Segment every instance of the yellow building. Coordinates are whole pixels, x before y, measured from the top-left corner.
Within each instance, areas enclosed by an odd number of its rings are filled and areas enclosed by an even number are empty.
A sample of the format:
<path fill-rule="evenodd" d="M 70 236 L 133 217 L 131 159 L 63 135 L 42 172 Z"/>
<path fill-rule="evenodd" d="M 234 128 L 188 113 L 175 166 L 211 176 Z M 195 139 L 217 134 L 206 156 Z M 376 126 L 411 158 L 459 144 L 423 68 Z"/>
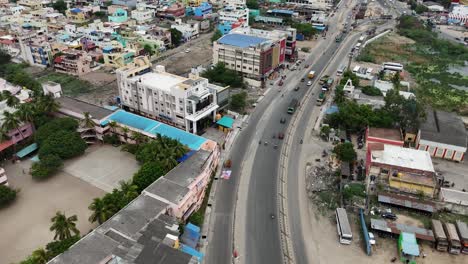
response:
<path fill-rule="evenodd" d="M 82 10 L 78 8 L 74 8 L 72 9 L 68 9 L 66 12 L 66 16 L 72 24 L 73 23 L 80 24 L 84 23 L 88 21 L 88 19 L 83 11 L 84 10 Z"/>
<path fill-rule="evenodd" d="M 368 174 L 369 184 L 381 183 L 396 191 L 412 194 L 419 194 L 424 193 L 424 195 L 431 198 L 435 196 L 438 188 L 435 172 L 430 155 L 425 151 L 418 150 L 389 145 L 384 145 L 382 149 L 371 150 L 370 158 L 368 161 L 369 165 Z"/>

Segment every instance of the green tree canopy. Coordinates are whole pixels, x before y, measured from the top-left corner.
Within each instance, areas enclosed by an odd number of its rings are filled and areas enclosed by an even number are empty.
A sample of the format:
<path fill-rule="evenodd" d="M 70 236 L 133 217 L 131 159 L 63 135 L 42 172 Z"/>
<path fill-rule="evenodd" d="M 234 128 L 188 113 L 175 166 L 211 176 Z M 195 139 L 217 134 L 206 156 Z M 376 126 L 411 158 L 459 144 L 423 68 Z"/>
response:
<path fill-rule="evenodd" d="M 54 217 L 51 218 L 52 226 L 51 224 L 50 231 L 55 231 L 54 240 L 63 240 L 71 238 L 73 236 L 72 233 L 75 235 L 79 235 L 80 233 L 76 226 L 77 218 L 76 214 L 69 217 L 68 217 L 63 213 L 59 211 L 57 211 Z"/>
<path fill-rule="evenodd" d="M 49 258 L 49 260 L 60 254 L 64 253 L 67 250 L 80 239 L 80 236 L 76 235 L 71 237 L 60 241 L 55 241 L 51 242 L 46 245 L 47 254 Z"/>
<path fill-rule="evenodd" d="M 97 222 L 100 224 L 104 223 L 106 220 L 110 218 L 113 214 L 109 207 L 104 200 L 105 199 L 98 198 L 94 198 L 92 203 L 89 205 L 88 209 L 92 211 L 92 213 L 88 220 L 92 223 Z"/>
<path fill-rule="evenodd" d="M 242 112 L 244 109 L 246 105 L 247 94 L 244 90 L 243 92 L 236 94 L 235 94 L 231 96 L 230 107 L 235 111 Z"/>
<path fill-rule="evenodd" d="M 333 151 L 337 156 L 339 160 L 346 162 L 351 162 L 355 160 L 357 156 L 357 155 L 354 149 L 353 144 L 349 142 L 344 142 L 346 143 L 341 143 L 335 146 L 335 147 L 333 150 Z"/>
<path fill-rule="evenodd" d="M 222 37 L 222 32 L 218 29 L 216 29 L 212 37 L 211 36 L 211 41 L 213 42 L 218 40 L 218 39 Z"/>
<path fill-rule="evenodd" d="M 303 34 L 306 38 L 310 38 L 314 36 L 318 31 L 309 23 L 293 23 L 292 27 L 296 28 L 297 32 L 298 33 Z"/>
<path fill-rule="evenodd" d="M 0 207 L 5 206 L 9 204 L 16 199 L 17 191 L 5 185 L 0 185 Z"/>
<path fill-rule="evenodd" d="M 246 3 L 247 7 L 250 9 L 258 9 L 259 7 L 258 1 L 256 0 L 247 0 Z"/>
<path fill-rule="evenodd" d="M 39 151 L 39 156 L 41 160 L 44 156 L 52 155 L 56 155 L 62 159 L 67 159 L 75 157 L 84 153 L 84 152 L 87 147 L 86 143 L 80 136 L 77 132 L 65 131 L 63 130 L 55 132 L 48 137 L 41 145 Z"/>
<path fill-rule="evenodd" d="M 35 136 L 36 142 L 40 145 L 50 136 L 54 133 L 58 131 L 76 131 L 79 125 L 77 121 L 71 118 L 56 118 L 49 122 L 48 122 L 40 127 L 36 132 Z"/>
<path fill-rule="evenodd" d="M 63 14 L 65 14 L 65 12 L 67 9 L 67 3 L 66 5 L 65 1 L 61 0 L 56 0 L 58 1 L 55 1 L 52 5 L 53 8 L 59 12 Z"/>
<path fill-rule="evenodd" d="M 219 84 L 226 86 L 230 86 L 235 88 L 239 88 L 244 86 L 243 79 L 244 78 L 235 71 L 227 68 L 226 68 L 225 64 L 220 62 L 221 63 L 216 64 L 213 68 L 207 70 L 201 75 L 206 78 L 211 82 Z"/>
<path fill-rule="evenodd" d="M 41 157 L 40 161 L 33 164 L 31 168 L 31 174 L 33 178 L 40 179 L 45 179 L 54 174 L 62 167 L 63 163 L 62 159 L 56 155 L 52 154 Z"/>
<path fill-rule="evenodd" d="M 171 35 L 171 39 L 172 45 L 174 45 L 176 47 L 180 45 L 182 41 L 183 35 L 180 31 L 174 28 L 172 28 L 170 29 Z"/>
<path fill-rule="evenodd" d="M 0 50 L 0 65 L 3 65 L 8 64 L 11 60 L 11 56 L 9 54 L 2 50 Z"/>
<path fill-rule="evenodd" d="M 166 173 L 166 171 L 161 165 L 159 162 L 147 162 L 143 164 L 143 165 L 133 177 L 133 184 L 137 186 L 138 186 L 138 191 L 140 192 L 142 191 L 151 184 Z"/>

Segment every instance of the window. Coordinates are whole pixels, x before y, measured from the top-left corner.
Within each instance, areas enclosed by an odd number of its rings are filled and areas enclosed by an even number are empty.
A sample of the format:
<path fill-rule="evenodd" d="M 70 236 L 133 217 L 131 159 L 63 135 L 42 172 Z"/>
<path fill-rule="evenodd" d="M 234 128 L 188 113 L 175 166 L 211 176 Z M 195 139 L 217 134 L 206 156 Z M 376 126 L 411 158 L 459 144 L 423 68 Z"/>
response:
<path fill-rule="evenodd" d="M 170 114 L 170 111 L 168 109 L 167 114 Z"/>
<path fill-rule="evenodd" d="M 240 65 L 237 65 L 237 68 L 240 68 Z"/>
<path fill-rule="evenodd" d="M 246 69 L 246 66 L 243 66 L 243 69 Z"/>
<path fill-rule="evenodd" d="M 386 169 L 383 169 L 382 167 L 381 172 L 383 174 L 387 174 L 390 172 Z"/>
<path fill-rule="evenodd" d="M 258 72 L 259 71 L 258 68 L 255 68 L 255 72 Z"/>
<path fill-rule="evenodd" d="M 181 110 L 179 111 L 183 111 L 183 107 L 178 108 Z"/>
<path fill-rule="evenodd" d="M 126 94 L 128 94 L 129 93 L 127 89 Z"/>
<path fill-rule="evenodd" d="M 247 68 L 250 70 L 252 70 L 252 67 Z"/>

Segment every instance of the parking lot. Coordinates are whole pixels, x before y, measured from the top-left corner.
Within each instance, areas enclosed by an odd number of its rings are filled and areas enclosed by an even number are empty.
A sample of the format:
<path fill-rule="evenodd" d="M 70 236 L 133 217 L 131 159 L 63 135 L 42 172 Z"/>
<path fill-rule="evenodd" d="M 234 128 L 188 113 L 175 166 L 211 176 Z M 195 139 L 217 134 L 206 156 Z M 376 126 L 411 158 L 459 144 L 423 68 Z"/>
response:
<path fill-rule="evenodd" d="M 63 211 L 68 216 L 76 214 L 78 218 L 77 226 L 82 235 L 87 233 L 97 225 L 89 223 L 88 219 L 92 212 L 87 209 L 93 198 L 103 196 L 105 192 L 98 188 L 65 172 L 61 172 L 47 180 L 39 182 L 32 179 L 30 175 L 26 173 L 33 162 L 27 160 L 16 164 L 8 163 L 4 165 L 9 181 L 10 187 L 21 190 L 14 203 L 7 207 L 0 209 L 0 233 L 2 238 L 0 241 L 0 263 L 6 263 L 19 262 L 30 254 L 34 250 L 45 245 L 53 239 L 53 234 L 49 229 L 51 224 L 50 219 L 55 215 L 56 211 Z"/>
<path fill-rule="evenodd" d="M 466 160 L 460 163 L 442 159 L 434 158 L 432 159 L 435 170 L 443 176 L 445 180 L 449 182 L 450 186 L 453 184 L 453 187 L 448 188 L 462 191 L 463 189 L 468 192 L 468 164 Z"/>
<path fill-rule="evenodd" d="M 67 162 L 63 170 L 67 173 L 83 180 L 107 192 L 111 192 L 113 189 L 118 187 L 120 181 L 126 181 L 130 180 L 139 167 L 138 163 L 133 155 L 127 152 L 122 151 L 118 148 L 108 145 L 104 145 L 100 146 L 92 146 L 87 149 L 85 155 Z"/>

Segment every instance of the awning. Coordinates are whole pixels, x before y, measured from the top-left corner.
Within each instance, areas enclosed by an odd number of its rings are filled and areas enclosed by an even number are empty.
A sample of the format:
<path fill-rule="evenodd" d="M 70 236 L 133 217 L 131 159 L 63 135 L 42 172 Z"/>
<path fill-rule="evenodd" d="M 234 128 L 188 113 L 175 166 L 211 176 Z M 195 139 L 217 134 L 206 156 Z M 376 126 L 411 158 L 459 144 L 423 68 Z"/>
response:
<path fill-rule="evenodd" d="M 16 153 L 16 156 L 21 159 L 22 158 L 26 156 L 34 151 L 38 149 L 38 147 L 37 143 L 34 143 L 28 146 Z"/>
<path fill-rule="evenodd" d="M 12 145 L 13 145 L 13 141 L 11 140 L 6 140 L 8 141 L 4 141 L 0 143 L 0 151 L 4 151 L 2 150 L 6 149 Z"/>
<path fill-rule="evenodd" d="M 219 125 L 224 126 L 222 127 L 232 128 L 233 122 L 234 124 L 234 119 L 230 117 L 226 116 L 223 116 L 221 119 L 216 122 Z"/>

